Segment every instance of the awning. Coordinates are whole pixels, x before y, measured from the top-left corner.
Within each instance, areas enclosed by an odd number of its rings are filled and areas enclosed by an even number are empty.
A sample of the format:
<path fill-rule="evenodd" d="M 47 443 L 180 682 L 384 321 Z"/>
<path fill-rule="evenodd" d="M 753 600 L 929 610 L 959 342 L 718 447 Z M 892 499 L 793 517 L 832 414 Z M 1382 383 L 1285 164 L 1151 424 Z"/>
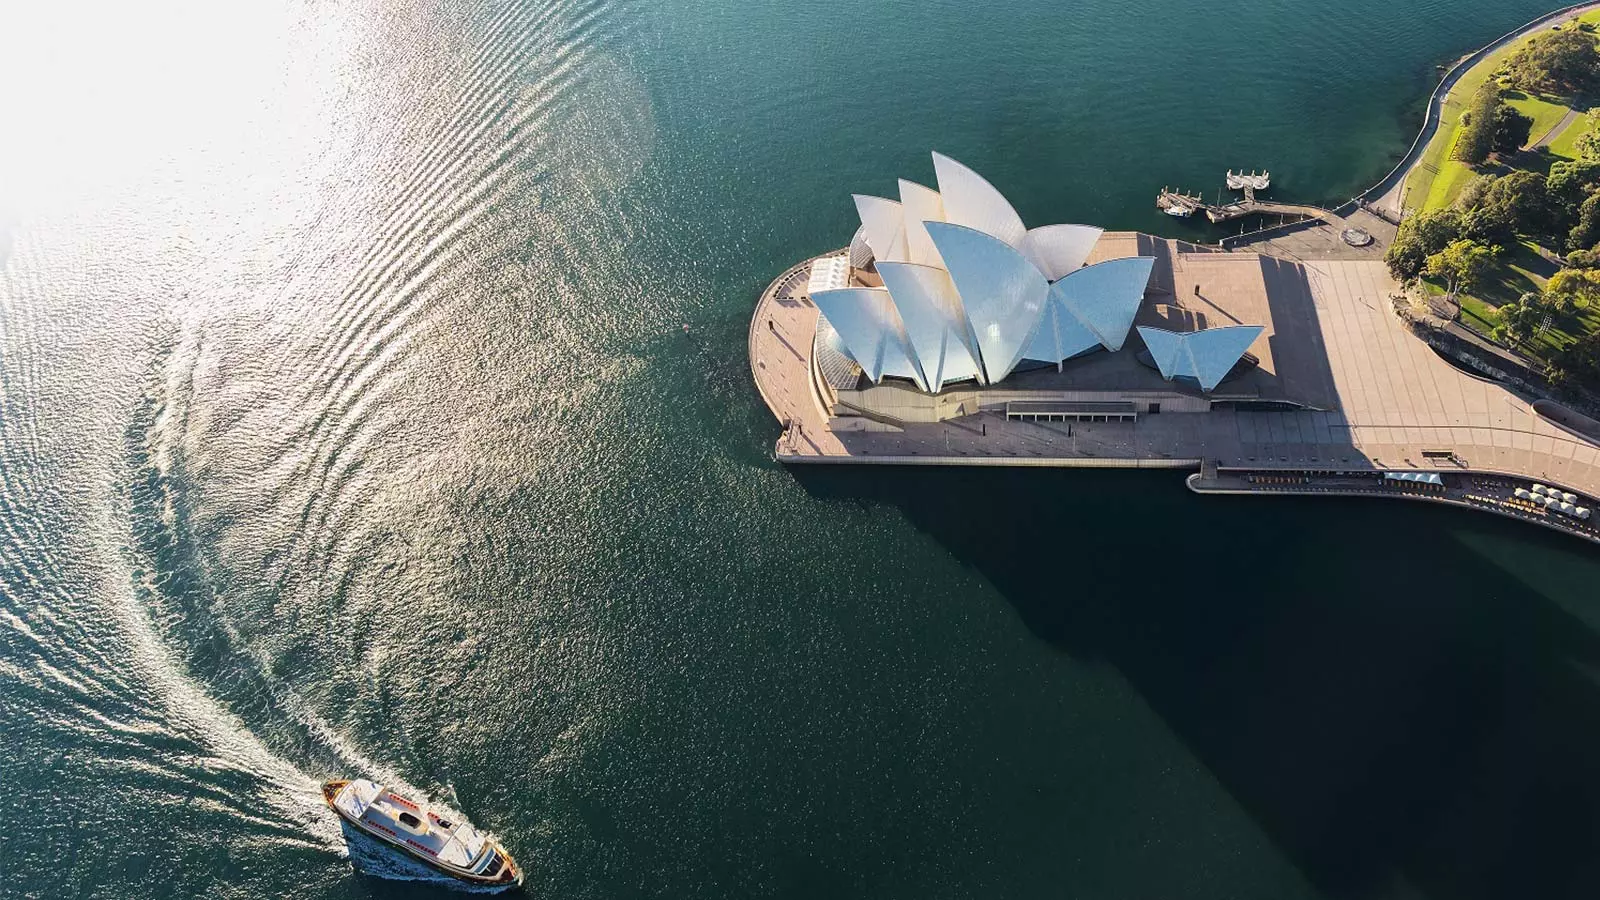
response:
<path fill-rule="evenodd" d="M 1437 485 L 1444 485 L 1441 476 L 1435 473 L 1407 472 L 1384 472 L 1384 478 L 1389 480 Z"/>

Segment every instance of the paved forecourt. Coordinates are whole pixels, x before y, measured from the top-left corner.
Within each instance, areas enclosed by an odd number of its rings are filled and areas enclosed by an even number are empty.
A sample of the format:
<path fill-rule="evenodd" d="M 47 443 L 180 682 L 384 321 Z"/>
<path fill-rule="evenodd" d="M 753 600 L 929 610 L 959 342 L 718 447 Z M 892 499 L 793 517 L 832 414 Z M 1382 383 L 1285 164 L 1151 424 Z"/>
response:
<path fill-rule="evenodd" d="M 1428 469 L 1493 472 L 1542 480 L 1600 498 L 1600 450 L 1594 442 L 1548 422 L 1504 387 L 1454 368 L 1408 331 L 1392 311 L 1390 297 L 1399 290 L 1381 261 L 1323 260 L 1296 262 L 1260 256 L 1267 278 L 1274 335 L 1263 358 L 1300 401 L 1316 409 L 1276 412 L 1217 409 L 1210 412 L 1146 415 L 1133 422 L 1026 422 L 1007 420 L 1002 411 L 986 411 L 934 423 L 889 425 L 863 417 L 831 418 L 811 358 L 818 313 L 805 294 L 808 262 L 785 273 L 762 295 L 750 328 L 751 365 L 762 396 L 785 428 L 775 452 L 785 462 L 1016 465 L 1197 468 L 1204 459 L 1225 467 L 1304 469 Z M 1213 326 L 1240 314 L 1224 299 L 1227 272 L 1255 254 L 1220 254 L 1214 259 L 1185 244 L 1153 277 L 1148 307 L 1179 303 L 1203 313 L 1217 292 Z M 1106 234 L 1094 259 L 1131 255 L 1161 242 L 1144 235 Z"/>

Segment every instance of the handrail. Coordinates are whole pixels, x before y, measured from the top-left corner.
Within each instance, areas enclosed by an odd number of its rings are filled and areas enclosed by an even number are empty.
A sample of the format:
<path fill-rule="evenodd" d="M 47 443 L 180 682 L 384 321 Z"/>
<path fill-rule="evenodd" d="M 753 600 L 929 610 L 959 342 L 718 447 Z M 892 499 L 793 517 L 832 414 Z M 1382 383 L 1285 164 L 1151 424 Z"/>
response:
<path fill-rule="evenodd" d="M 1362 203 L 1383 195 L 1407 176 L 1421 154 L 1437 133 L 1445 98 L 1466 71 L 1503 46 L 1553 21 L 1579 13 L 1600 8 L 1600 2 L 1585 2 L 1571 5 L 1546 13 L 1503 35 L 1460 59 L 1447 70 L 1430 96 L 1423 126 L 1407 151 L 1391 170 L 1372 186 L 1326 212 L 1340 217 L 1360 208 Z M 1224 248 L 1243 239 L 1274 230 L 1291 228 L 1303 224 L 1304 220 L 1294 223 L 1281 223 L 1222 238 L 1217 243 Z M 1403 207 L 1397 217 L 1404 218 Z M 1306 206 L 1319 206 L 1312 204 L 1296 204 Z"/>
<path fill-rule="evenodd" d="M 1488 55 L 1510 42 L 1552 21 L 1583 11 L 1600 8 L 1600 2 L 1585 2 L 1571 5 L 1542 15 L 1507 33 L 1460 59 L 1446 72 L 1430 96 L 1427 112 L 1422 129 L 1405 155 L 1386 175 L 1370 188 L 1356 195 L 1347 203 L 1370 198 L 1380 187 L 1385 192 L 1394 186 L 1389 182 L 1398 175 L 1403 176 L 1434 135 L 1441 121 L 1444 99 L 1462 75 Z"/>

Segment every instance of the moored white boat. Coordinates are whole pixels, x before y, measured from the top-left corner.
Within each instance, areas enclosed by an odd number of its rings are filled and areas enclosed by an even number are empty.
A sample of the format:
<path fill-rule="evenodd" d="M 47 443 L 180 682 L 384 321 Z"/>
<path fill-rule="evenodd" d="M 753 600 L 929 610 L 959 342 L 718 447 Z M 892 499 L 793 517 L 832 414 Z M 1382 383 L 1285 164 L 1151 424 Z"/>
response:
<path fill-rule="evenodd" d="M 471 885 L 508 888 L 521 885 L 524 876 L 510 855 L 498 842 L 451 811 L 409 798 L 366 779 L 330 781 L 323 785 L 323 798 L 348 826 L 444 874 Z"/>

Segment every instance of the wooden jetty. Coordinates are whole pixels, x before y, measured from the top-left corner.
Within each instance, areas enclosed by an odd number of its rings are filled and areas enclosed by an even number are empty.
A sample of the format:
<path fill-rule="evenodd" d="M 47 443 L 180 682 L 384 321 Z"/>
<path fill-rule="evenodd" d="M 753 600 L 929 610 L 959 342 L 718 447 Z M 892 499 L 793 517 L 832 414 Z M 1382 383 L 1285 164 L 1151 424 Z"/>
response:
<path fill-rule="evenodd" d="M 1172 216 L 1186 218 L 1198 211 L 1203 211 L 1209 208 L 1200 195 L 1176 191 L 1164 186 L 1157 198 L 1157 207 Z"/>
<path fill-rule="evenodd" d="M 1289 216 L 1321 217 L 1318 208 L 1292 204 L 1283 204 L 1257 199 L 1256 191 L 1270 189 L 1270 172 L 1235 173 L 1229 169 L 1226 176 L 1226 182 L 1229 189 L 1243 192 L 1245 198 L 1224 204 L 1209 204 L 1199 195 L 1164 187 L 1156 199 L 1157 207 L 1173 216 L 1187 217 L 1196 212 L 1203 212 L 1212 223 L 1221 223 L 1252 215 L 1265 214 Z"/>

